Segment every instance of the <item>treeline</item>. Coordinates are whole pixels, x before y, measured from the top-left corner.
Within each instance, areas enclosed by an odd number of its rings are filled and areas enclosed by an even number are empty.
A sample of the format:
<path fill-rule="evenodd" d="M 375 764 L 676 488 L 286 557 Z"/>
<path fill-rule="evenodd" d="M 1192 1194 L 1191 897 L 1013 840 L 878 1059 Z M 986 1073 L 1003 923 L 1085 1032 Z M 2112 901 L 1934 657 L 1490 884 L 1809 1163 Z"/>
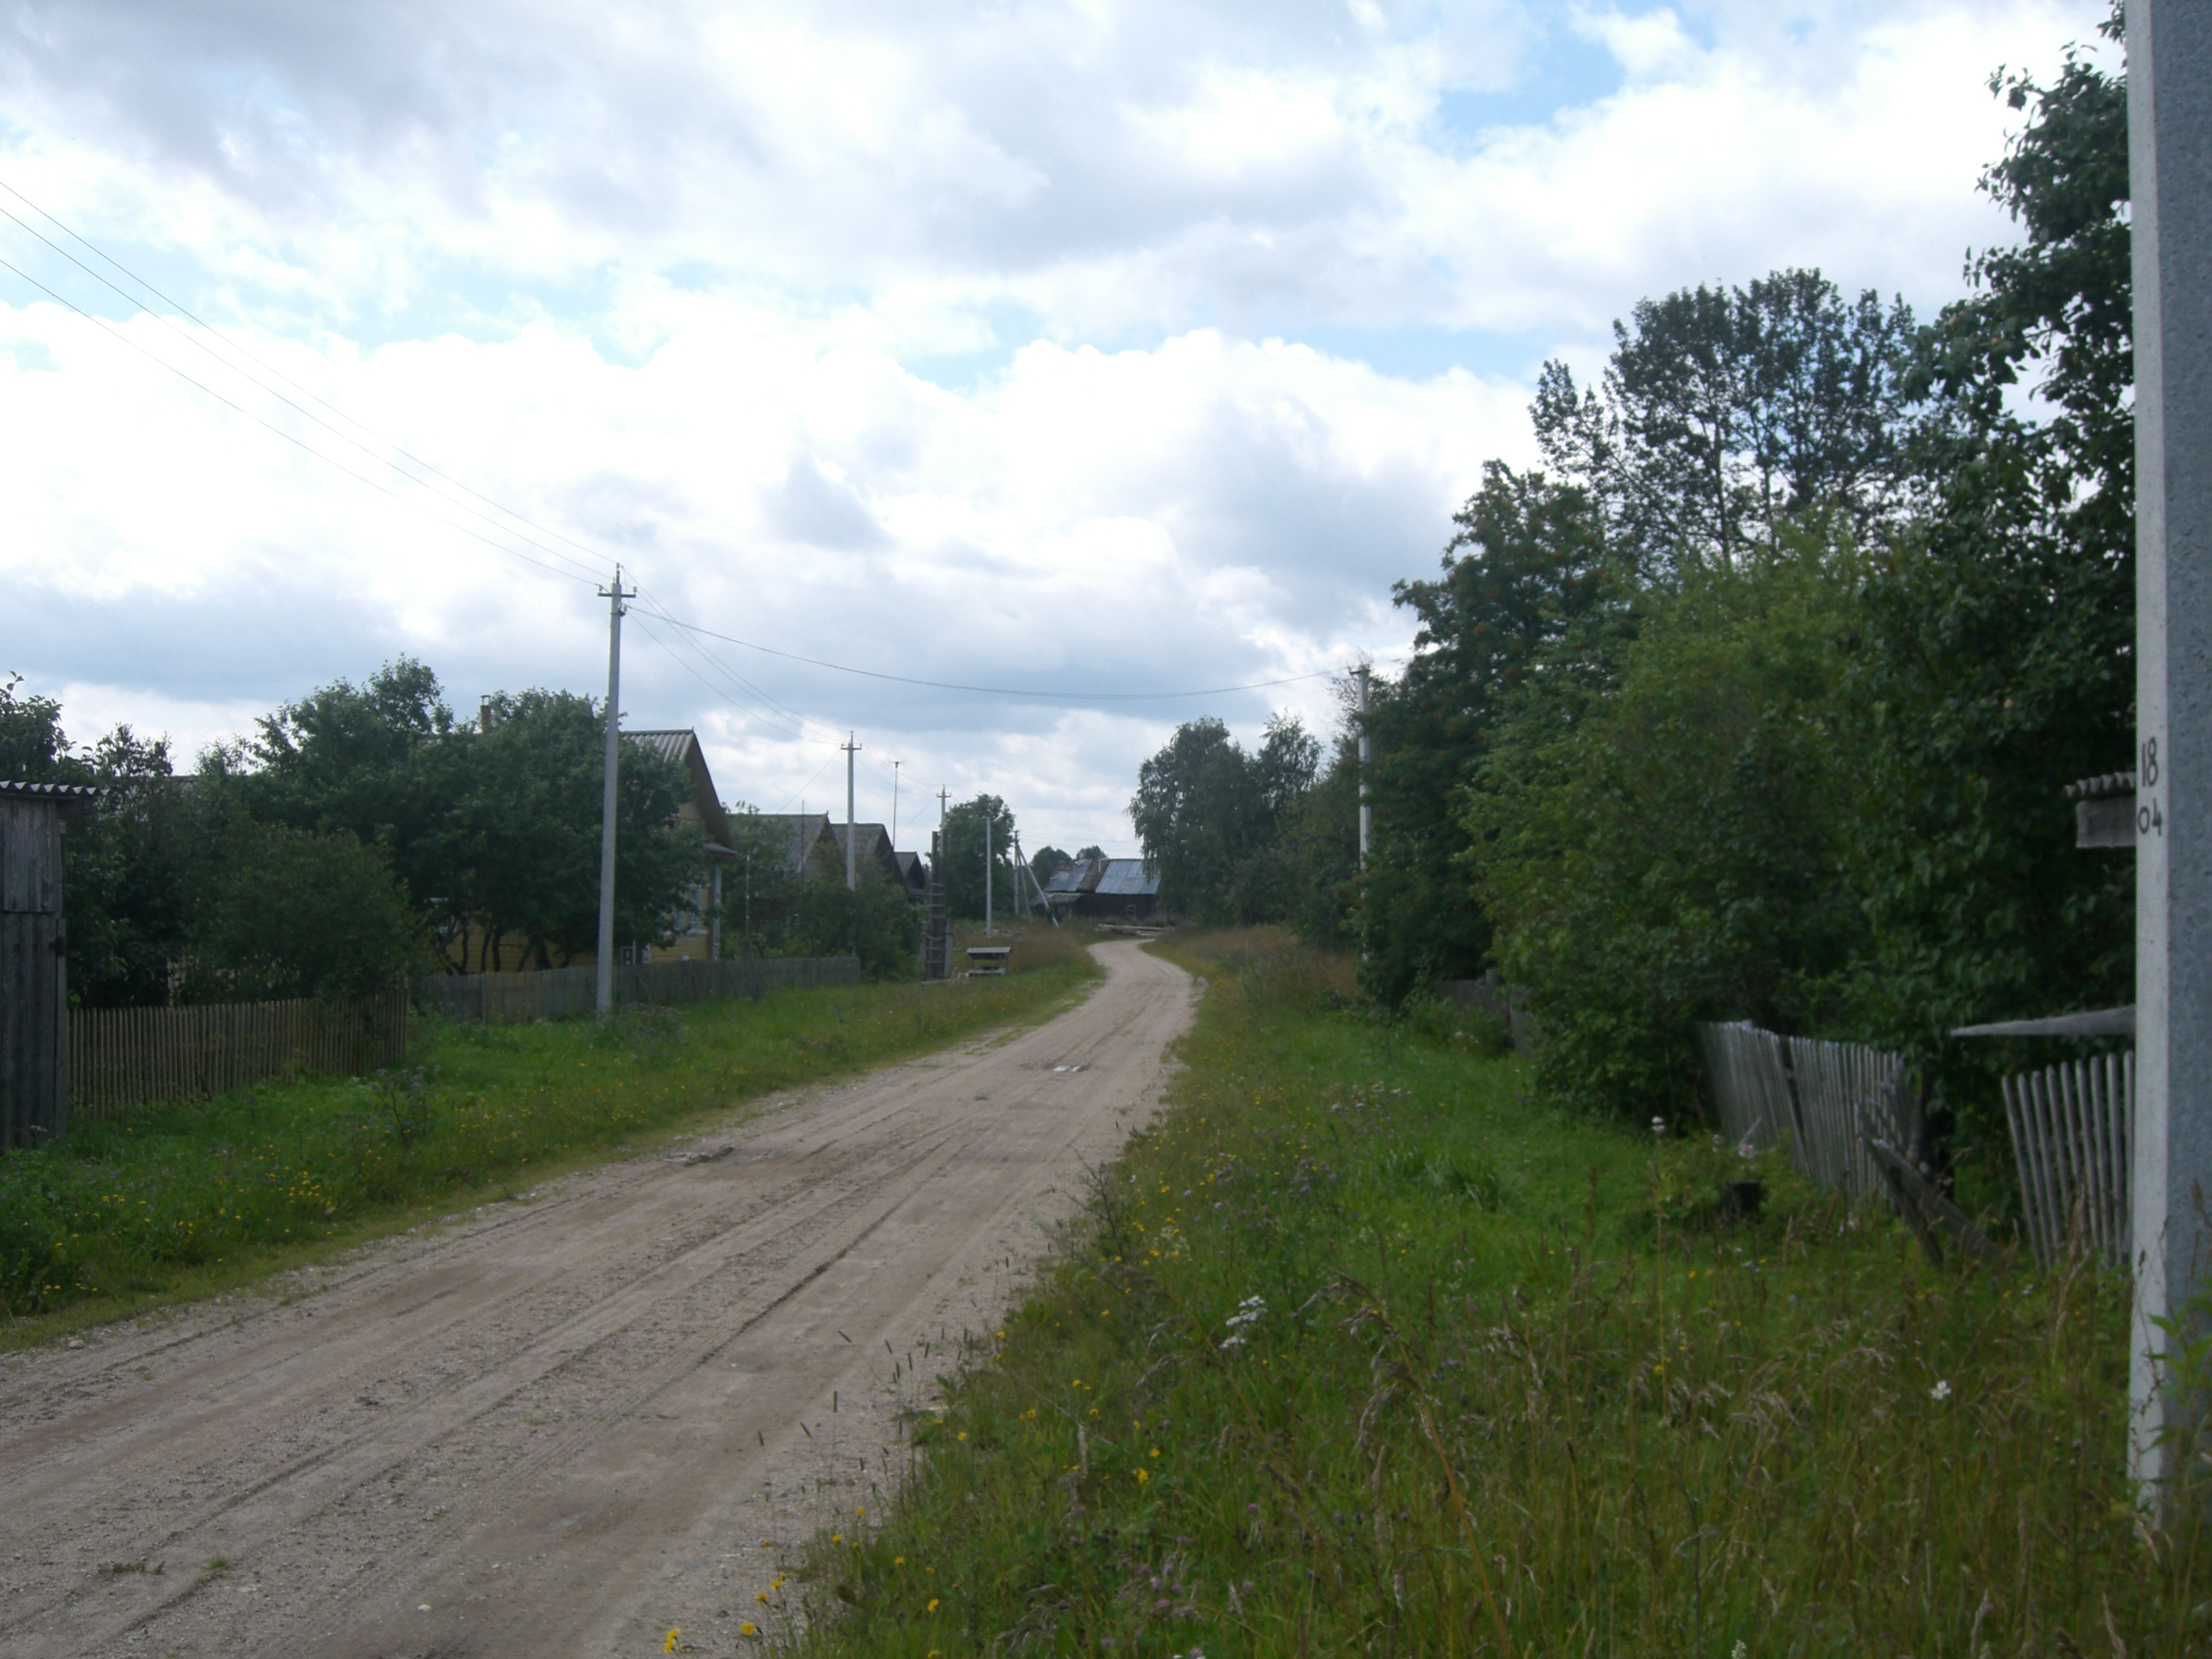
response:
<path fill-rule="evenodd" d="M 165 741 L 142 739 L 125 726 L 82 747 L 67 739 L 58 704 L 10 681 L 0 690 L 0 776 L 100 786 L 100 802 L 69 830 L 65 883 L 71 998 L 95 1006 L 349 994 L 387 988 L 412 973 L 435 971 L 465 927 L 519 942 L 534 965 L 556 966 L 596 945 L 604 726 L 587 698 L 545 690 L 491 698 L 489 724 L 456 720 L 428 667 L 404 658 L 357 686 L 341 680 L 261 719 L 251 737 L 210 750 L 191 773 L 179 774 Z M 684 769 L 635 745 L 625 745 L 618 790 L 617 938 L 628 944 L 663 942 L 707 875 L 697 831 L 671 823 L 691 787 Z"/>
<path fill-rule="evenodd" d="M 2132 998 L 2132 860 L 2075 849 L 2066 782 L 2130 765 L 2133 738 L 2132 433 L 2125 93 L 2122 80 L 2075 53 L 2051 84 L 2002 76 L 1991 82 L 2026 124 L 1982 182 L 2025 235 L 1969 263 L 1970 291 L 1930 321 L 1802 269 L 1639 303 L 1595 386 L 1547 364 L 1530 412 L 1543 465 L 1526 471 L 1493 460 L 1457 518 L 1437 575 L 1394 589 L 1419 623 L 1416 653 L 1400 676 L 1376 678 L 1370 715 L 1374 843 L 1365 872 L 1346 868 L 1357 793 L 1344 744 L 1324 776 L 1283 723 L 1248 756 L 1217 725 L 1188 725 L 1145 768 L 1131 811 L 1163 877 L 1162 902 L 1206 920 L 1290 920 L 1312 937 L 1358 940 L 1367 991 L 1394 1006 L 1434 982 L 1500 967 L 1544 1030 L 1537 1080 L 1556 1097 L 1643 1117 L 1693 1107 L 1692 1020 L 1748 1017 L 1784 1030 L 1870 1040 L 1911 1052 L 1944 1104 L 1972 1116 L 1990 1097 L 1977 1066 L 2019 1059 L 1946 1041 L 1957 1024 L 2123 1004 Z"/>

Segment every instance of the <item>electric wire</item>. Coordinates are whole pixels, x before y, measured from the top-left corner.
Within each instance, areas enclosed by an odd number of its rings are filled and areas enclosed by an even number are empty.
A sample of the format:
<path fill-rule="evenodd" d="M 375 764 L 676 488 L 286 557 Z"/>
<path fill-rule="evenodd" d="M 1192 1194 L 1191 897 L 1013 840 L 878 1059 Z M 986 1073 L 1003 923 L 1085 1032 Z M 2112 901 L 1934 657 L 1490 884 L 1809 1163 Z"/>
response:
<path fill-rule="evenodd" d="M 658 611 L 659 619 L 674 627 L 767 654 L 845 674 L 930 689 L 951 690 L 967 694 L 1011 696 L 1035 702 L 1089 704 L 1102 702 L 1190 700 L 1267 689 L 1332 677 L 1339 671 L 1332 669 L 1235 685 L 1186 690 L 1145 692 L 1059 691 L 951 683 L 852 666 L 779 649 L 704 628 Z"/>
<path fill-rule="evenodd" d="M 533 520 L 451 475 L 349 415 L 254 354 L 88 240 L 5 180 L 0 179 L 3 189 L 107 264 L 238 355 L 413 465 L 531 529 L 595 557 L 602 556 L 593 549 Z M 509 534 L 518 534 L 511 527 L 434 489 L 371 447 L 223 357 L 202 338 L 189 333 L 2 205 L 0 215 L 182 339 L 301 416 L 441 499 Z M 520 538 L 549 556 L 577 566 L 597 579 L 598 569 L 526 537 Z"/>
<path fill-rule="evenodd" d="M 434 512 L 420 501 L 366 476 L 214 388 L 3 258 L 1 267 L 203 392 L 349 477 L 496 551 L 567 580 L 597 583 L 599 570 L 441 491 L 228 360 L 2 205 L 0 216 L 239 376 L 431 495 L 572 568 L 565 570 Z M 779 726 L 763 705 L 772 705 L 801 726 L 821 725 L 725 665 L 699 641 L 711 639 L 827 671 L 927 689 L 1073 704 L 1194 700 L 1275 688 L 1330 677 L 1336 671 L 1324 670 L 1234 685 L 1171 691 L 1076 691 L 976 685 L 868 670 L 766 646 L 685 621 L 670 613 L 657 599 L 642 594 L 653 608 L 641 611 L 690 636 L 695 647 L 735 684 L 746 688 L 757 712 Z M 0 187 L 117 270 L 242 356 L 419 468 L 521 525 L 583 552 L 603 557 L 596 549 L 542 524 L 453 477 L 364 424 L 242 347 L 3 179 Z M 891 781 L 871 763 L 866 763 L 881 781 Z"/>

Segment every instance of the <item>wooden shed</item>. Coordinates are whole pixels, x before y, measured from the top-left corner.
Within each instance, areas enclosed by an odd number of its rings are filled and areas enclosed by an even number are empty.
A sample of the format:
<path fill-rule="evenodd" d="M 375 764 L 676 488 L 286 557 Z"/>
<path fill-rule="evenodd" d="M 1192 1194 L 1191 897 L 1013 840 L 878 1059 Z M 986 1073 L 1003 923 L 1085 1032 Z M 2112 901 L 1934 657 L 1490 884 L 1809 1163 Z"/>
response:
<path fill-rule="evenodd" d="M 100 792 L 86 787 L 0 781 L 0 1152 L 42 1144 L 64 1133 L 66 1109 L 67 995 L 64 919 L 63 915 L 64 818 L 78 815 Z"/>

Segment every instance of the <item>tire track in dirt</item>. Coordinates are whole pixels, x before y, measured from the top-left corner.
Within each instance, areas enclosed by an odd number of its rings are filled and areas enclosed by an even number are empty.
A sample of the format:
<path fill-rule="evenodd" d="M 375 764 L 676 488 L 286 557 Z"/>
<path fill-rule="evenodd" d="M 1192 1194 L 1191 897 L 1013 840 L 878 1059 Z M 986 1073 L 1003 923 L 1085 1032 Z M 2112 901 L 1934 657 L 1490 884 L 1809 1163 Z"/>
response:
<path fill-rule="evenodd" d="M 83 1351 L 46 1349 L 0 1365 L 0 1650 L 27 1659 L 62 1654 L 621 1654 L 655 1652 L 672 1624 L 698 1651 L 733 1651 L 772 1538 L 787 1545 L 819 1518 L 865 1505 L 902 1461 L 898 1405 L 916 1401 L 911 1360 L 955 1331 L 994 1321 L 1085 1164 L 1109 1158 L 1157 1096 L 1166 1044 L 1187 1025 L 1193 989 L 1182 973 L 1126 944 L 1098 947 L 1109 975 L 1084 1004 L 1043 1026 L 887 1070 L 700 1136 L 730 1155 L 688 1167 L 639 1158 L 562 1182 L 538 1203 L 491 1206 L 445 1232 L 380 1245 L 294 1302 L 207 1309 L 167 1322 L 96 1334 Z M 164 1574 L 100 1572 L 102 1565 L 159 1561 Z"/>

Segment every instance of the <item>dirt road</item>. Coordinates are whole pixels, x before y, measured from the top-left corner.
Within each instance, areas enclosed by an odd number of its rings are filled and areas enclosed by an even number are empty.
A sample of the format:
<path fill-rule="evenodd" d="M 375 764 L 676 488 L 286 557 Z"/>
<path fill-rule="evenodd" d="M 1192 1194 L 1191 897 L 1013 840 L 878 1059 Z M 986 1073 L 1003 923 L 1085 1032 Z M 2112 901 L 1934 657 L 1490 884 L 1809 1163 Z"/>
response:
<path fill-rule="evenodd" d="M 881 1072 L 701 1133 L 702 1162 L 634 1158 L 284 1282 L 289 1297 L 249 1297 L 88 1334 L 82 1349 L 50 1348 L 0 1361 L 0 1651 L 12 1659 L 74 1655 L 648 1656 L 674 1626 L 694 1650 L 725 1654 L 753 1647 L 738 1633 L 787 1551 L 814 1522 L 876 1504 L 902 1462 L 896 1408 L 921 1402 L 965 1328 L 991 1329 L 1049 1222 L 1067 1213 L 1084 1166 L 1109 1158 L 1157 1097 L 1165 1044 L 1188 1024 L 1192 981 L 1133 944 L 1098 947 L 1109 974 L 1085 1003 L 1042 1027 Z"/>

